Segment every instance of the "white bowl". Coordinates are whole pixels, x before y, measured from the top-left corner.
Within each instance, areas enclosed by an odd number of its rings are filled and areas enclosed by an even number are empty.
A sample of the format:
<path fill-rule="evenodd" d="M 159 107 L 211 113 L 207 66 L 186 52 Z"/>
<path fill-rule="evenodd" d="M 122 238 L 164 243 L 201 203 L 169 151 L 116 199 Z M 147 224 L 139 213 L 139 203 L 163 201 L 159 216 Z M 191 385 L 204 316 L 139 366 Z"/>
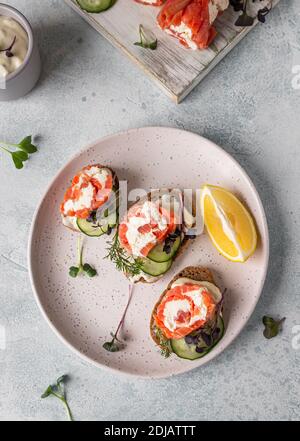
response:
<path fill-rule="evenodd" d="M 22 65 L 14 72 L 10 74 L 4 79 L 0 79 L 0 101 L 7 101 L 17 99 L 24 96 L 31 91 L 36 84 L 40 76 L 41 70 L 41 62 L 38 47 L 30 24 L 23 14 L 14 8 L 10 6 L 0 3 L 0 15 L 11 17 L 21 25 L 27 33 L 28 37 L 28 51 L 25 59 Z"/>

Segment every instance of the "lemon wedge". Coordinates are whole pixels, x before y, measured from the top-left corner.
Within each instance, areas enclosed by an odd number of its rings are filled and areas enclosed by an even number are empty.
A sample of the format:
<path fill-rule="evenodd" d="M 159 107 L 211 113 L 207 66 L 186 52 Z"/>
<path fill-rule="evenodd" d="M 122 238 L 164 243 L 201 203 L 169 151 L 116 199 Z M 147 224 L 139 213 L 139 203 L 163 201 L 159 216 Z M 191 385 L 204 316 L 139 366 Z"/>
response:
<path fill-rule="evenodd" d="M 217 250 L 226 258 L 234 262 L 245 262 L 255 251 L 257 244 L 257 235 L 255 225 L 251 215 L 245 207 L 234 194 L 223 188 L 211 185 L 203 185 L 201 193 L 201 207 L 205 226 L 210 237 Z"/>

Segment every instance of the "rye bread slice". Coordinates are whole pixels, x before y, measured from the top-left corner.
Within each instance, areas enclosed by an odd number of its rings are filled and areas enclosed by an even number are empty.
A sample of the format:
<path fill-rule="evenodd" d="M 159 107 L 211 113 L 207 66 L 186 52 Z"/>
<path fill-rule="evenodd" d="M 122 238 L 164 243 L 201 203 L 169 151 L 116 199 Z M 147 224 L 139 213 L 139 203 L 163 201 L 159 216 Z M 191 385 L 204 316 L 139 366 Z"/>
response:
<path fill-rule="evenodd" d="M 156 328 L 154 317 L 155 312 L 156 313 L 157 309 L 163 298 L 171 288 L 174 282 L 180 278 L 188 278 L 192 280 L 199 281 L 206 281 L 212 283 L 217 286 L 215 283 L 212 273 L 208 268 L 190 266 L 185 268 L 176 275 L 173 278 L 169 283 L 167 287 L 160 297 L 154 308 L 152 312 L 150 324 L 150 333 L 152 338 L 157 345 L 160 346 L 159 341 L 155 334 L 155 326 Z"/>
<path fill-rule="evenodd" d="M 94 164 L 91 166 L 108 169 L 112 174 L 113 180 L 113 186 L 115 186 L 118 190 L 119 186 L 119 182 L 118 177 L 115 171 L 111 168 L 110 167 L 99 164 Z M 74 228 L 67 226 L 65 227 L 75 232 L 80 233 L 80 231 Z"/>
<path fill-rule="evenodd" d="M 168 193 L 172 192 L 172 189 L 158 189 L 160 190 L 155 190 L 147 194 L 146 197 L 142 198 L 133 204 L 132 206 L 145 202 L 147 200 L 151 200 L 151 198 L 156 197 L 162 196 L 164 193 Z M 190 239 L 185 236 L 184 237 L 176 254 L 173 259 L 173 262 L 185 252 L 189 245 L 189 243 L 193 241 L 195 239 Z M 142 275 L 139 279 L 134 282 L 136 283 L 145 283 L 150 284 L 154 283 L 163 277 L 166 274 L 163 274 L 160 276 L 155 277 L 153 281 L 146 280 Z M 195 216 L 196 214 L 196 205 L 194 199 L 192 202 L 192 215 Z M 125 275 L 130 281 L 130 276 Z"/>

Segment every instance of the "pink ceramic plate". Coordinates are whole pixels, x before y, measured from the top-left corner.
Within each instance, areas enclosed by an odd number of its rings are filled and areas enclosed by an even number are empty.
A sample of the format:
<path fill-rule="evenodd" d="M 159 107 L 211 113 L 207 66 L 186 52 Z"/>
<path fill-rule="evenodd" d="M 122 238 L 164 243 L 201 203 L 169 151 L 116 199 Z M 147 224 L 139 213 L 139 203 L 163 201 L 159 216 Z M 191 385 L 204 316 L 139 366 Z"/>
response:
<path fill-rule="evenodd" d="M 148 128 L 132 130 L 102 139 L 80 152 L 59 172 L 50 185 L 37 210 L 33 221 L 29 243 L 29 264 L 31 281 L 38 304 L 51 327 L 64 342 L 82 357 L 96 365 L 131 375 L 153 378 L 166 377 L 184 372 L 200 366 L 221 353 L 241 331 L 252 313 L 261 293 L 267 270 L 269 250 L 268 230 L 264 210 L 254 186 L 244 171 L 233 158 L 213 143 L 195 134 L 171 128 Z M 206 234 L 200 235 L 184 255 L 177 259 L 171 270 L 159 281 L 153 285 L 141 284 L 135 286 L 133 298 L 121 337 L 126 340 L 126 349 L 117 353 L 108 353 L 101 347 L 110 337 L 110 332 L 115 330 L 127 302 L 128 283 L 122 274 L 116 271 L 113 264 L 103 258 L 106 254 L 106 238 L 86 238 L 86 260 L 97 268 L 99 276 L 93 279 L 83 277 L 73 280 L 68 275 L 68 268 L 76 262 L 76 234 L 62 226 L 60 219 L 59 206 L 67 186 L 73 176 L 84 166 L 92 163 L 106 164 L 116 170 L 120 179 L 127 180 L 129 188 L 197 188 L 205 182 L 226 187 L 241 197 L 250 209 L 256 220 L 260 237 L 259 248 L 246 264 L 231 263 L 218 254 Z M 165 360 L 149 336 L 149 322 L 152 309 L 158 298 L 174 274 L 188 265 L 199 265 L 211 268 L 221 288 L 227 288 L 224 317 L 227 331 L 221 342 L 205 357 L 197 361 L 182 360 L 173 355 Z"/>

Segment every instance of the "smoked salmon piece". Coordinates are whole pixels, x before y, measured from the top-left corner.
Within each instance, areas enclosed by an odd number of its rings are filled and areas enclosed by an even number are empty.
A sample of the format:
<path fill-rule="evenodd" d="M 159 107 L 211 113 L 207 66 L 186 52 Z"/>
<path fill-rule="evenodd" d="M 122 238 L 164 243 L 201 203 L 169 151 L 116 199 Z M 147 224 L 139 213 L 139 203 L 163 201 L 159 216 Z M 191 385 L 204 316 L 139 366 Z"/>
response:
<path fill-rule="evenodd" d="M 159 243 L 163 242 L 169 234 L 174 232 L 176 228 L 174 213 L 170 213 L 158 204 L 147 201 L 142 204 L 137 204 L 133 206 L 128 210 L 127 214 L 121 223 L 120 222 L 118 233 L 121 246 L 131 255 L 137 257 L 132 249 L 132 245 L 129 241 L 127 235 L 129 228 L 129 226 L 134 220 L 135 238 L 139 238 L 139 241 L 143 244 L 138 253 L 145 258 L 153 248 Z M 156 212 L 156 215 L 165 220 L 163 226 L 159 226 L 157 220 L 151 211 Z M 143 235 L 148 242 L 144 243 L 144 242 L 142 237 Z M 146 213 L 143 210 L 146 205 L 147 207 Z M 140 219 L 140 226 L 137 222 L 137 219 Z"/>
<path fill-rule="evenodd" d="M 199 285 L 191 283 L 187 283 L 170 289 L 164 297 L 158 306 L 154 317 L 157 327 L 162 331 L 166 338 L 171 339 L 179 339 L 188 335 L 201 327 L 206 323 L 208 319 L 212 317 L 215 311 L 216 305 L 208 290 L 203 289 L 199 293 Z M 202 297 L 202 301 L 206 312 L 204 317 L 200 319 L 196 318 L 200 316 L 201 310 L 197 305 L 197 303 L 192 296 L 194 294 Z M 167 312 L 168 306 L 173 303 L 173 307 L 168 310 L 173 311 L 174 315 L 173 319 L 175 326 L 173 330 L 166 326 L 166 319 L 171 312 Z M 177 306 L 180 302 L 186 304 L 185 309 L 176 308 Z"/>
<path fill-rule="evenodd" d="M 160 27 L 167 32 L 178 39 L 185 47 L 193 49 L 205 49 L 211 44 L 217 34 L 213 24 L 218 15 L 224 11 L 229 5 L 229 0 L 167 0 L 158 16 L 157 20 Z"/>
<path fill-rule="evenodd" d="M 60 209 L 62 215 L 80 218 L 84 219 L 88 218 L 91 212 L 99 208 L 108 200 L 113 188 L 113 180 L 112 173 L 109 173 L 107 177 L 104 185 L 95 178 L 89 175 L 88 171 L 99 166 L 92 166 L 92 165 L 83 168 L 72 180 L 72 185 L 67 190 L 64 196 L 64 200 L 61 204 Z M 72 201 L 72 207 L 82 198 L 84 189 L 86 189 L 90 187 L 90 200 L 86 201 L 88 205 L 75 210 L 66 208 L 69 201 Z"/>

